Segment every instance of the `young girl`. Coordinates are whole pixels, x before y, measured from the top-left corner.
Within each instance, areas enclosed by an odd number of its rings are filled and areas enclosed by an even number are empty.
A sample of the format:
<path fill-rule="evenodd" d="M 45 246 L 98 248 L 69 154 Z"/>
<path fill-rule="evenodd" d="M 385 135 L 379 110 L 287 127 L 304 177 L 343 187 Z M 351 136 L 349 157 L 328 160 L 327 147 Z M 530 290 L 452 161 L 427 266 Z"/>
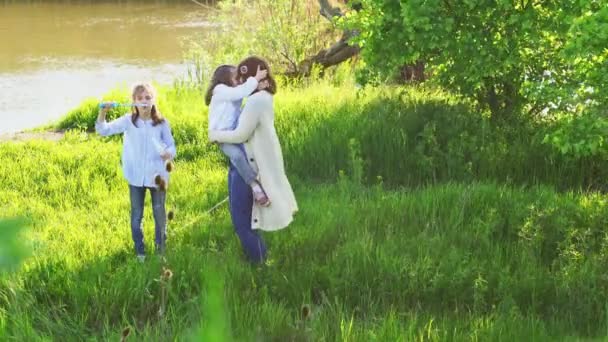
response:
<path fill-rule="evenodd" d="M 97 132 L 103 136 L 107 136 L 124 133 L 122 159 L 123 174 L 129 185 L 131 208 L 131 231 L 138 260 L 143 263 L 145 257 L 142 224 L 144 202 L 146 189 L 150 190 L 155 224 L 155 238 L 156 252 L 160 254 L 164 253 L 166 236 L 165 187 L 168 182 L 169 174 L 165 166 L 166 162 L 174 158 L 176 154 L 175 144 L 168 121 L 162 117 L 155 104 L 155 90 L 150 84 L 139 84 L 133 87 L 132 99 L 135 104 L 131 112 L 109 123 L 105 119 L 111 104 L 102 104 L 95 126 Z"/>
<path fill-rule="evenodd" d="M 237 122 L 239 117 L 243 98 L 251 94 L 258 86 L 258 82 L 267 77 L 267 70 L 257 70 L 255 77 L 249 77 L 246 82 L 240 85 L 237 79 L 236 67 L 231 65 L 222 65 L 215 70 L 209 87 L 207 91 L 205 100 L 209 108 L 209 130 L 232 130 L 237 126 Z M 229 158 L 232 164 L 243 179 L 252 189 L 254 198 L 257 203 L 262 206 L 267 206 L 271 203 L 261 185 L 257 180 L 257 172 L 251 167 L 241 144 L 235 144 L 223 143 L 219 145 L 224 154 Z"/>

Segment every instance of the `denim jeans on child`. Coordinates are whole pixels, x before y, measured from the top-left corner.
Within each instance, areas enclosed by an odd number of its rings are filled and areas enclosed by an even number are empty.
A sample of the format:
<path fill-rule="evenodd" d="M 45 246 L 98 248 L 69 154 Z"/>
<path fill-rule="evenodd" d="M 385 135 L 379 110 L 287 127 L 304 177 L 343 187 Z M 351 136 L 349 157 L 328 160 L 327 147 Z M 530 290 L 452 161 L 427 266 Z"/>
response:
<path fill-rule="evenodd" d="M 229 157 L 231 164 L 235 167 L 237 172 L 241 175 L 246 184 L 251 185 L 252 182 L 256 180 L 257 174 L 252 168 L 247 160 L 247 156 L 244 151 L 241 145 L 235 144 L 221 143 L 220 147 L 224 154 Z"/>
<path fill-rule="evenodd" d="M 145 255 L 143 231 L 143 221 L 144 203 L 146 190 L 150 190 L 153 210 L 153 215 L 155 223 L 155 244 L 157 253 L 164 253 L 166 237 L 166 215 L 165 206 L 166 192 L 155 188 L 133 186 L 129 184 L 131 207 L 131 226 L 132 238 L 134 242 L 135 250 L 138 255 Z"/>

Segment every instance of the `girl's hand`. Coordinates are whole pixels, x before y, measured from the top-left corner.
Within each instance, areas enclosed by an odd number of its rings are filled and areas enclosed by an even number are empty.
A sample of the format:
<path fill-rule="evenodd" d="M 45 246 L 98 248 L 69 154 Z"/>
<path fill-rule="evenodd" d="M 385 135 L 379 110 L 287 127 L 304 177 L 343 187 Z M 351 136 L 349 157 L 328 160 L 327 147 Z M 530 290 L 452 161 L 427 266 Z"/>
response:
<path fill-rule="evenodd" d="M 255 78 L 258 82 L 267 77 L 268 71 L 266 70 L 261 70 L 261 66 L 259 64 L 257 70 L 255 77 Z"/>
<path fill-rule="evenodd" d="M 106 117 L 107 114 L 110 108 L 112 108 L 113 104 L 112 102 L 105 102 L 100 104 L 100 107 L 97 119 L 97 122 L 101 122 L 105 121 Z"/>
<path fill-rule="evenodd" d="M 113 106 L 113 103 L 111 102 L 105 102 L 100 104 L 100 111 L 104 113 L 104 114 L 108 112 Z"/>
<path fill-rule="evenodd" d="M 171 156 L 169 152 L 165 151 L 163 151 L 160 155 L 160 156 L 163 161 L 167 161 L 167 160 L 171 159 Z"/>

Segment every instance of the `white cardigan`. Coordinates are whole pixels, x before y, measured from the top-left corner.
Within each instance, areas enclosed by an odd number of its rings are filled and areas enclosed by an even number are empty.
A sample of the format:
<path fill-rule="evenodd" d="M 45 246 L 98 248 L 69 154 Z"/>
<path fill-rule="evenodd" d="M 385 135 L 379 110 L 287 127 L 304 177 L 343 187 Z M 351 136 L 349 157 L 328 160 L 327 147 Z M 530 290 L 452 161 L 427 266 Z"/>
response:
<path fill-rule="evenodd" d="M 274 125 L 273 95 L 265 91 L 261 91 L 249 97 L 241 114 L 238 125 L 234 131 L 225 131 L 213 130 L 209 132 L 209 140 L 213 142 L 228 143 L 243 143 L 251 165 L 258 173 L 258 178 L 272 203 L 267 207 L 263 207 L 254 202 L 252 212 L 252 228 L 268 231 L 278 230 L 286 227 L 293 221 L 293 215 L 299 210 L 290 184 L 285 173 L 281 146 Z"/>

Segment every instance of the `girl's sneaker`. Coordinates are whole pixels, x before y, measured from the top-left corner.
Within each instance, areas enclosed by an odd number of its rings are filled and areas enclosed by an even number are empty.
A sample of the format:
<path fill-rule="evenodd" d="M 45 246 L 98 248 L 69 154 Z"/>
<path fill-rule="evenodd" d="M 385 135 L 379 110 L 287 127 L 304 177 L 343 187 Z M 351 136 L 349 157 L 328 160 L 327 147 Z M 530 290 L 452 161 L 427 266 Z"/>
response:
<path fill-rule="evenodd" d="M 137 259 L 139 263 L 143 263 L 145 260 L 145 255 L 137 255 Z"/>

